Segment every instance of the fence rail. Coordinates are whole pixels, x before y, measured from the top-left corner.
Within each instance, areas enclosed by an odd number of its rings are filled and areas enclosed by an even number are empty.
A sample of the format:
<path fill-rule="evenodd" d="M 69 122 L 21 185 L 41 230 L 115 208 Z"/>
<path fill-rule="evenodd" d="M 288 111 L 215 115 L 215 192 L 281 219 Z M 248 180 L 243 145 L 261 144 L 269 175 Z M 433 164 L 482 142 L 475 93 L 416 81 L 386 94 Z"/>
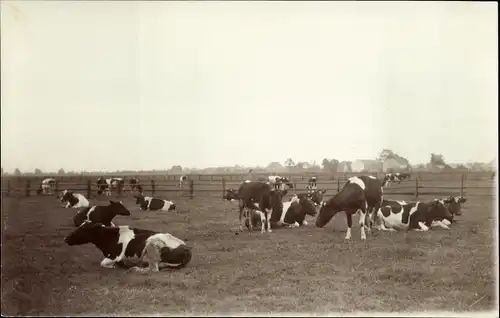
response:
<path fill-rule="evenodd" d="M 384 196 L 400 195 L 413 196 L 417 199 L 421 196 L 429 195 L 438 196 L 459 195 L 492 196 L 496 194 L 494 181 L 489 178 L 467 178 L 466 174 L 455 174 L 453 179 L 440 173 L 431 178 L 420 179 L 420 175 L 415 175 L 411 178 L 400 183 L 393 183 L 384 189 Z M 196 195 L 210 195 L 223 196 L 227 188 L 239 188 L 242 181 L 249 178 L 234 179 L 234 175 L 226 176 L 212 175 L 203 175 L 203 179 L 190 178 L 185 187 L 179 187 L 178 179 L 160 179 L 152 178 L 148 180 L 141 178 L 140 182 L 145 194 L 154 196 L 163 194 L 167 195 L 175 193 L 179 196 L 185 196 L 192 198 Z M 40 186 L 41 178 L 31 177 L 8 177 L 2 179 L 2 185 L 1 190 L 2 196 L 27 196 L 36 195 L 36 191 Z M 96 196 L 98 189 L 95 178 L 91 176 L 70 178 L 64 177 L 55 177 L 56 184 L 53 188 L 54 194 L 64 190 L 80 192 L 90 198 Z M 346 180 L 354 174 L 340 175 L 336 174 L 325 179 L 319 176 L 317 184 L 318 188 L 326 190 L 326 195 L 333 195 L 340 191 Z M 288 193 L 292 194 L 306 191 L 308 175 L 302 178 L 292 177 L 291 181 L 294 186 Z M 112 191 L 119 197 L 131 195 L 130 186 L 125 182 L 124 186 Z M 254 176 L 252 180 L 259 179 Z"/>

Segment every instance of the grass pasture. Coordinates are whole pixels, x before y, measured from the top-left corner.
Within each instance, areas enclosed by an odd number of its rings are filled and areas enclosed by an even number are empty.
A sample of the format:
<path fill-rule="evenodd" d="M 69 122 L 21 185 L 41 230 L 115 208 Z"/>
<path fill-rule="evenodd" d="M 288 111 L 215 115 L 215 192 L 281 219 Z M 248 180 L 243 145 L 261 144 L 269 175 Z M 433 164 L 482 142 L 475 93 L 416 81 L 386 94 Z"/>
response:
<path fill-rule="evenodd" d="M 350 242 L 344 242 L 345 216 L 339 213 L 324 229 L 313 228 L 314 219 L 308 217 L 309 226 L 305 228 L 276 230 L 272 233 L 248 232 L 235 235 L 238 224 L 236 206 L 220 199 L 220 192 L 209 195 L 197 195 L 191 200 L 185 197 L 173 197 L 179 210 L 173 213 L 140 211 L 130 196 L 121 199 L 132 211 L 132 217 L 115 217 L 116 224 L 168 232 L 188 242 L 193 248 L 193 258 L 186 268 L 179 270 L 164 270 L 159 273 L 141 274 L 115 269 L 103 269 L 98 265 L 104 256 L 92 245 L 68 247 L 62 240 L 72 229 L 72 217 L 77 210 L 62 208 L 57 200 L 51 196 L 8 197 L 2 198 L 2 315 L 88 315 L 191 314 L 293 312 L 316 313 L 366 311 L 474 311 L 493 310 L 497 306 L 495 288 L 495 236 L 497 225 L 493 212 L 495 196 L 487 195 L 491 190 L 469 196 L 462 215 L 449 231 L 434 229 L 428 232 L 372 232 L 365 243 L 361 241 L 356 218 Z M 412 200 L 413 196 L 393 194 L 387 197 Z M 105 203 L 109 199 L 91 197 L 91 203 Z M 434 196 L 425 195 L 419 199 L 430 199 Z"/>

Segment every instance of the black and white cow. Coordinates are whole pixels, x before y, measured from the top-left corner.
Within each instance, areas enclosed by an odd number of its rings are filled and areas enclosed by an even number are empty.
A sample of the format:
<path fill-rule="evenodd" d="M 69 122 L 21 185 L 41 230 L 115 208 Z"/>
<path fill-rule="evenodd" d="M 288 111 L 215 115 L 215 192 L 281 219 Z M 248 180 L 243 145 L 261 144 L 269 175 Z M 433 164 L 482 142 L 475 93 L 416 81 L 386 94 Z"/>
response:
<path fill-rule="evenodd" d="M 140 195 L 142 196 L 136 196 L 136 204 L 138 204 L 139 205 L 141 210 L 154 211 L 172 211 L 176 209 L 176 206 L 173 201 L 171 201 Z"/>
<path fill-rule="evenodd" d="M 449 229 L 448 225 L 451 224 L 451 221 L 444 224 L 443 220 L 451 220 L 452 215 L 442 200 L 434 200 L 425 203 L 421 201 L 408 203 L 404 201 L 388 200 L 384 200 L 377 212 L 377 216 L 379 221 L 377 228 L 384 231 L 409 230 L 422 231 L 428 231 L 430 227 L 438 226 L 445 229 Z"/>
<path fill-rule="evenodd" d="M 65 190 L 61 192 L 60 202 L 62 203 L 66 203 L 65 209 L 66 208 L 86 208 L 90 206 L 90 204 L 87 198 L 83 195 L 78 193 L 74 193 L 70 191 L 66 190 Z"/>
<path fill-rule="evenodd" d="M 324 194 L 326 193 L 326 189 L 320 190 L 316 189 L 316 190 L 309 191 L 308 193 L 302 193 L 294 194 L 300 198 L 301 197 L 306 197 L 310 199 L 313 203 L 314 204 L 319 206 L 322 202 L 324 198 Z"/>
<path fill-rule="evenodd" d="M 184 175 L 182 175 L 179 180 L 179 186 L 180 188 L 184 188 L 187 183 L 188 179 L 188 176 Z"/>
<path fill-rule="evenodd" d="M 299 196 L 295 195 L 288 201 L 284 202 L 281 214 L 272 212 L 271 217 L 271 227 L 273 228 L 284 227 L 282 226 L 292 227 L 307 226 L 308 224 L 305 219 L 306 215 L 315 216 L 317 213 L 317 209 L 313 202 L 306 196 Z"/>
<path fill-rule="evenodd" d="M 313 176 L 309 178 L 307 187 L 305 188 L 309 191 L 313 191 L 317 189 L 317 177 L 315 176 Z"/>
<path fill-rule="evenodd" d="M 130 211 L 124 206 L 122 202 L 110 200 L 109 205 L 105 206 L 92 206 L 81 210 L 74 216 L 73 221 L 75 226 L 78 227 L 85 222 L 102 223 L 107 226 L 116 226 L 111 222 L 116 215 L 130 216 L 131 215 Z"/>
<path fill-rule="evenodd" d="M 285 190 L 287 185 L 291 190 L 293 187 L 293 185 L 287 177 L 275 176 L 268 176 L 268 180 L 267 182 L 275 189 Z"/>
<path fill-rule="evenodd" d="M 92 243 L 102 252 L 105 258 L 101 261 L 101 267 L 108 268 L 114 268 L 117 266 L 125 266 L 124 261 L 133 258 L 139 258 L 139 263 L 148 262 L 148 268 L 133 267 L 136 271 L 145 272 L 149 271 L 158 272 L 160 269 L 160 264 L 164 263 L 166 267 L 179 269 L 187 265 L 192 257 L 191 249 L 181 240 L 168 233 L 160 233 L 148 230 L 133 228 L 128 226 L 108 227 L 101 223 L 96 223 L 86 222 L 64 238 L 65 243 L 71 246 Z"/>
<path fill-rule="evenodd" d="M 361 215 L 359 221 L 361 233 L 361 240 L 366 240 L 365 226 L 369 232 L 373 218 L 370 216 L 379 208 L 382 201 L 382 189 L 381 182 L 378 178 L 371 176 L 361 176 L 359 177 L 350 177 L 339 193 L 327 201 L 322 203 L 320 209 L 319 214 L 316 220 L 316 226 L 321 228 L 325 226 L 333 217 L 337 213 L 343 211 L 346 213 L 348 229 L 345 238 L 347 240 L 351 239 L 352 215 L 360 211 Z M 371 223 L 366 227 L 366 222 Z M 367 212 L 369 217 L 367 218 Z"/>
<path fill-rule="evenodd" d="M 270 221 L 271 213 L 277 213 L 281 214 L 283 208 L 282 197 L 282 192 L 274 189 L 268 184 L 260 182 L 245 182 L 240 185 L 237 196 L 239 200 L 239 217 L 240 225 L 239 230 L 243 232 L 243 209 L 246 208 L 250 210 L 258 210 L 263 212 L 264 216 L 264 222 L 262 225 L 261 232 L 272 232 Z M 252 222 L 249 222 L 249 231 L 253 230 Z M 247 213 L 248 217 L 253 213 Z"/>
<path fill-rule="evenodd" d="M 389 173 L 385 175 L 382 184 L 383 187 L 390 186 L 388 185 L 392 182 L 396 182 L 400 185 L 401 181 L 407 180 L 410 176 L 410 174 L 406 173 L 401 173 L 397 172 L 399 173 Z"/>
<path fill-rule="evenodd" d="M 130 187 L 130 191 L 132 192 L 136 191 L 141 194 L 143 193 L 143 190 L 138 178 L 134 177 L 129 180 Z"/>
<path fill-rule="evenodd" d="M 43 193 L 45 195 L 52 195 L 55 187 L 56 182 L 55 179 L 51 178 L 47 178 L 43 180 L 42 181 L 40 186 L 37 190 L 36 193 L 39 195 Z"/>
<path fill-rule="evenodd" d="M 118 189 L 118 188 L 122 189 L 124 185 L 124 180 L 121 178 L 115 177 L 104 179 L 106 178 L 100 177 L 97 180 L 98 194 L 100 195 L 104 193 L 105 193 L 106 197 L 111 195 L 111 189 Z"/>
<path fill-rule="evenodd" d="M 467 200 L 466 198 L 459 196 L 449 196 L 449 197 L 441 199 L 440 199 L 445 205 L 448 209 L 451 214 L 451 219 L 447 219 L 450 223 L 454 223 L 455 222 L 454 217 L 455 215 L 458 216 L 462 215 L 461 208 L 462 210 L 462 206 Z"/>

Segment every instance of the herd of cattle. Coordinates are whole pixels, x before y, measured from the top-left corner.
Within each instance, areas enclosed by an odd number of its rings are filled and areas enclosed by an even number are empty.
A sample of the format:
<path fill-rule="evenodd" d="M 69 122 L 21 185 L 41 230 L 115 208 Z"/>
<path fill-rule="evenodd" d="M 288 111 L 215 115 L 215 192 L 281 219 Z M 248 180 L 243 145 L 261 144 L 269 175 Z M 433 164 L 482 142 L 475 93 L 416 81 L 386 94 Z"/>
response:
<path fill-rule="evenodd" d="M 366 232 L 370 233 L 374 225 L 376 229 L 384 231 L 408 230 L 427 231 L 434 226 L 449 230 L 455 215 L 461 215 L 461 208 L 466 199 L 462 197 L 449 197 L 427 201 L 407 202 L 383 198 L 383 189 L 391 182 L 399 182 L 409 176 L 401 174 L 387 174 L 383 180 L 369 175 L 349 178 L 339 192 L 328 200 L 324 198 L 325 190 L 317 189 L 317 177 L 310 177 L 307 192 L 293 194 L 289 200 L 283 200 L 289 189 L 293 188 L 293 184 L 285 177 L 271 176 L 265 181 L 256 181 L 246 180 L 236 189 L 227 189 L 223 200 L 237 203 L 239 210 L 239 233 L 245 227 L 250 231 L 259 227 L 263 233 L 279 228 L 290 228 L 307 226 L 306 215 L 316 216 L 315 227 L 323 228 L 338 212 L 345 212 L 347 217 L 347 230 L 345 239 L 351 239 L 352 215 L 360 213 L 359 222 L 362 240 L 366 240 Z M 65 207 L 80 209 L 73 218 L 75 230 L 63 240 L 70 246 L 91 243 L 101 250 L 105 258 L 101 263 L 101 267 L 112 268 L 119 266 L 142 272 L 151 271 L 159 271 L 160 267 L 181 268 L 191 261 L 192 251 L 185 242 L 167 233 L 160 233 L 148 230 L 116 225 L 111 221 L 116 215 L 130 216 L 132 212 L 121 202 L 110 200 L 108 205 L 92 205 L 84 195 L 65 190 L 58 197 Z M 130 181 L 131 191 L 135 191 L 136 204 L 144 211 L 176 211 L 176 204 L 172 201 L 144 196 L 138 180 Z M 98 178 L 99 194 L 109 194 L 109 190 L 123 183 L 123 179 L 117 178 L 106 179 Z M 131 265 L 126 263 L 136 256 L 139 260 Z M 47 192 L 43 181 L 39 192 Z"/>

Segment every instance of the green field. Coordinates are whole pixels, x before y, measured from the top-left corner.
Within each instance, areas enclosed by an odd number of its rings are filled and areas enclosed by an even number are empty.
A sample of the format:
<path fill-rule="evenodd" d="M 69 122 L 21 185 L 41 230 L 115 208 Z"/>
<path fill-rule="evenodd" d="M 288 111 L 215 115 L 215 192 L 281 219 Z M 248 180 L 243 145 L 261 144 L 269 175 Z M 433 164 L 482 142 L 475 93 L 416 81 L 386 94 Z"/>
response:
<path fill-rule="evenodd" d="M 374 232 L 362 243 L 356 218 L 351 242 L 344 242 L 345 216 L 339 213 L 323 230 L 313 227 L 314 219 L 308 217 L 309 227 L 294 229 L 283 229 L 264 234 L 259 232 L 235 234 L 238 227 L 238 215 L 234 204 L 221 200 L 222 188 L 220 181 L 195 182 L 195 197 L 191 200 L 175 187 L 175 180 L 166 180 L 165 187 L 171 182 L 174 191 L 156 193 L 160 197 L 167 197 L 177 202 L 178 212 L 141 212 L 129 194 L 123 194 L 122 200 L 131 211 L 133 216 L 115 218 L 117 224 L 167 232 L 187 241 L 193 248 L 193 258 L 186 268 L 147 274 L 100 268 L 99 264 L 103 257 L 95 247 L 90 245 L 69 247 L 62 240 L 72 229 L 73 209 L 63 209 L 53 196 L 24 196 L 21 189 L 18 196 L 4 197 L 2 203 L 2 315 L 132 315 L 161 313 L 172 314 L 300 312 L 325 314 L 329 312 L 390 311 L 480 311 L 498 308 L 495 286 L 497 266 L 495 247 L 497 228 L 492 180 L 467 180 L 483 188 L 473 195 L 465 188 L 467 199 L 462 215 L 449 231 L 434 229 L 428 232 Z M 443 192 L 460 193 L 460 180 L 423 180 L 424 189 L 431 183 Z M 385 197 L 412 200 L 413 195 L 397 195 L 398 188 L 410 187 L 415 181 L 408 181 L 385 191 Z M 336 193 L 336 179 L 328 184 L 328 197 Z M 68 180 L 60 184 L 85 187 L 85 182 Z M 93 196 L 90 203 L 105 203 L 109 198 Z M 435 195 L 423 193 L 420 198 L 424 200 L 443 196 L 436 191 Z"/>

